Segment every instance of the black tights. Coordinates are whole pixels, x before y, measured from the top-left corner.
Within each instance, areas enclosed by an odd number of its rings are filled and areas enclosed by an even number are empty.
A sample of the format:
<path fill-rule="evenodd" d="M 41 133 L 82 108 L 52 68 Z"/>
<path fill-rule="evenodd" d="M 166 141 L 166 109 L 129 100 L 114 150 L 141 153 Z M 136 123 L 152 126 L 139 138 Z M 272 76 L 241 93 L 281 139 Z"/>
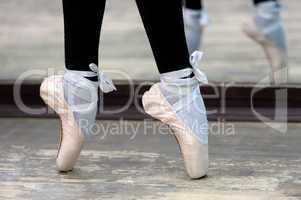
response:
<path fill-rule="evenodd" d="M 203 1 L 201 0 L 185 0 L 185 7 L 190 9 L 199 10 L 203 8 Z M 263 2 L 270 1 L 278 1 L 276 0 L 253 0 L 253 3 L 256 5 Z"/>
<path fill-rule="evenodd" d="M 145 28 L 148 36 L 155 59 L 157 65 L 160 73 L 165 73 L 191 67 L 189 60 L 189 55 L 185 38 L 182 11 L 182 0 L 136 0 L 137 5 Z M 77 70 L 88 71 L 90 63 L 98 64 L 98 57 L 99 39 L 106 0 L 90 0 L 86 1 L 82 0 L 63 0 L 64 21 L 65 35 L 65 58 L 66 68 L 72 70 Z"/>

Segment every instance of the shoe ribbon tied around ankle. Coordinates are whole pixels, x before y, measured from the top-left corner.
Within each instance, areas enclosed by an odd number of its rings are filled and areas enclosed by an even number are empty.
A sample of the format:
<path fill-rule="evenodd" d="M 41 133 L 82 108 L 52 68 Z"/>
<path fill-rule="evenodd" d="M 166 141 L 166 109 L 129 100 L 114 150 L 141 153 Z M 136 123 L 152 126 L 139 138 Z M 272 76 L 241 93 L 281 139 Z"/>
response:
<path fill-rule="evenodd" d="M 74 74 L 76 78 L 76 75 L 85 78 L 83 77 L 89 78 L 97 76 L 98 78 L 98 86 L 102 91 L 104 93 L 108 93 L 117 90 L 112 80 L 100 70 L 96 64 L 92 63 L 89 66 L 89 67 L 91 71 L 83 71 L 69 70 L 65 70 L 70 74 Z"/>
<path fill-rule="evenodd" d="M 66 70 L 64 77 L 64 92 L 65 100 L 67 101 L 69 109 L 73 112 L 73 115 L 78 125 L 81 129 L 84 135 L 90 135 L 90 129 L 95 123 L 95 119 L 97 111 L 97 103 L 100 98 L 97 92 L 99 86 L 103 93 L 108 93 L 112 91 L 116 90 L 112 80 L 107 77 L 104 73 L 99 70 L 96 64 L 89 64 L 91 71 L 86 71 Z M 97 82 L 92 81 L 86 78 L 97 77 L 95 76 L 99 77 Z"/>
<path fill-rule="evenodd" d="M 66 70 L 64 77 L 65 82 L 68 83 L 68 89 L 66 90 L 69 95 L 65 95 L 71 109 L 75 112 L 88 112 L 94 109 L 95 106 L 97 106 L 97 102 L 99 98 L 97 92 L 98 86 L 102 91 L 104 93 L 108 93 L 117 90 L 111 79 L 98 69 L 97 65 L 93 63 L 89 65 L 91 71 Z M 73 98 L 78 96 L 78 98 L 86 101 L 86 103 L 78 103 L 76 104 L 70 103 L 68 98 Z M 98 77 L 98 82 L 91 81 L 85 78 L 97 77 Z"/>
<path fill-rule="evenodd" d="M 117 90 L 112 80 L 107 76 L 100 70 L 99 69 L 97 65 L 93 63 L 92 62 L 89 66 L 91 70 L 95 73 L 96 76 L 98 76 L 99 84 L 100 89 L 105 93 L 108 93 Z"/>
<path fill-rule="evenodd" d="M 199 64 L 202 59 L 203 55 L 203 52 L 197 51 L 195 51 L 190 57 L 190 64 L 191 64 L 193 68 L 193 72 L 196 78 L 200 83 L 204 84 L 208 84 L 208 80 L 207 77 L 204 72 L 203 72 L 199 69 L 200 65 Z"/>

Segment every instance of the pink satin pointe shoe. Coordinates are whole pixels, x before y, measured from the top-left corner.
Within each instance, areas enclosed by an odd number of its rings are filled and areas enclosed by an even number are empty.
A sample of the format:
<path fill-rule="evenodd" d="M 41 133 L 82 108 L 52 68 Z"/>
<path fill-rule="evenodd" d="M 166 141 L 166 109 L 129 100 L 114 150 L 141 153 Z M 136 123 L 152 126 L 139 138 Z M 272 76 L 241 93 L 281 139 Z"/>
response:
<path fill-rule="evenodd" d="M 60 132 L 58 150 L 56 161 L 58 171 L 67 172 L 72 170 L 81 152 L 84 142 L 85 135 L 88 135 L 90 128 L 94 125 L 96 116 L 98 96 L 98 85 L 106 92 L 109 92 L 115 89 L 114 84 L 101 73 L 99 76 L 96 65 L 92 64 L 93 72 L 89 72 L 71 71 L 67 70 L 63 76 L 58 75 L 46 78 L 42 83 L 40 89 L 40 95 L 46 104 L 54 110 L 59 115 L 60 121 Z M 91 77 L 98 75 L 101 80 L 102 79 L 107 80 L 107 84 L 103 81 L 95 82 L 89 80 L 83 77 Z"/>
<path fill-rule="evenodd" d="M 197 61 L 198 63 L 203 55 L 199 52 L 195 52 L 191 58 L 191 62 L 193 69 L 189 68 L 182 70 L 161 74 L 161 82 L 153 85 L 143 96 L 142 101 L 146 113 L 166 124 L 170 127 L 179 145 L 184 161 L 187 172 L 191 179 L 195 179 L 202 178 L 207 174 L 208 170 L 209 157 L 208 152 L 208 124 L 206 115 L 206 111 L 200 91 L 199 86 L 200 83 L 207 83 L 207 78 L 197 67 Z M 195 77 L 182 79 L 182 78 L 190 75 L 192 72 Z"/>

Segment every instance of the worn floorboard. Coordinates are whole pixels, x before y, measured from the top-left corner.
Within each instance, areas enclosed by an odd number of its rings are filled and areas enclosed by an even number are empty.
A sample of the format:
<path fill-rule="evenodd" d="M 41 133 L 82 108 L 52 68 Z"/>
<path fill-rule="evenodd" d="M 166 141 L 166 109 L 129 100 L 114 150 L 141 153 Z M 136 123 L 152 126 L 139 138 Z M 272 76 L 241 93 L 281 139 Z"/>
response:
<path fill-rule="evenodd" d="M 55 163 L 58 121 L 50 119 L 0 119 L 1 130 L 0 135 L 0 199 L 6 200 L 83 199 L 110 199 L 119 200 L 148 199 L 157 199 L 226 200 L 230 199 L 239 200 L 275 200 L 294 200 L 301 199 L 301 136 L 300 132 L 301 124 L 274 124 L 272 128 L 262 123 L 210 123 L 210 153 L 211 159 L 209 176 L 205 179 L 193 181 L 189 180 L 184 172 L 183 163 L 174 140 L 169 134 L 168 129 L 160 123 L 149 120 L 145 121 L 98 121 L 98 131 L 88 141 L 74 171 L 67 174 L 60 174 L 55 171 Z"/>

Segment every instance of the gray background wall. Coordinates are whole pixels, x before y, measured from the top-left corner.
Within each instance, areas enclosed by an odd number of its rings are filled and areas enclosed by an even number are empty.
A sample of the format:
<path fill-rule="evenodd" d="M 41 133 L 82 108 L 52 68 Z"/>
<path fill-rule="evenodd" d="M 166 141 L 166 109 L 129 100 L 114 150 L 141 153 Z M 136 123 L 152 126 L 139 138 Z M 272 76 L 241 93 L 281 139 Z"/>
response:
<path fill-rule="evenodd" d="M 61 1 L 33 0 L 0 0 L 0 80 L 8 80 L 15 79 L 23 73 L 31 69 L 42 69 L 53 68 L 60 70 L 64 68 L 63 53 L 63 25 Z M 243 35 L 241 31 L 241 24 L 250 18 L 252 13 L 252 2 L 247 0 L 230 0 L 226 1 L 216 0 L 204 0 L 211 19 L 204 40 L 204 49 L 205 55 L 202 67 L 211 81 L 256 82 L 266 75 L 269 69 L 262 50 L 255 44 Z M 124 71 L 134 79 L 143 79 L 152 80 L 158 78 L 158 73 L 149 46 L 134 0 L 108 0 L 101 40 L 101 66 L 106 70 L 116 69 Z M 301 28 L 300 24 L 301 16 L 300 12 L 301 8 L 300 0 L 283 0 L 283 17 L 288 35 L 289 45 L 290 79 L 290 83 L 301 83 L 301 71 L 300 67 L 301 59 L 300 51 L 301 47 Z M 111 73 L 114 79 L 124 79 L 119 75 Z M 40 76 L 33 76 L 29 79 L 40 79 Z"/>

